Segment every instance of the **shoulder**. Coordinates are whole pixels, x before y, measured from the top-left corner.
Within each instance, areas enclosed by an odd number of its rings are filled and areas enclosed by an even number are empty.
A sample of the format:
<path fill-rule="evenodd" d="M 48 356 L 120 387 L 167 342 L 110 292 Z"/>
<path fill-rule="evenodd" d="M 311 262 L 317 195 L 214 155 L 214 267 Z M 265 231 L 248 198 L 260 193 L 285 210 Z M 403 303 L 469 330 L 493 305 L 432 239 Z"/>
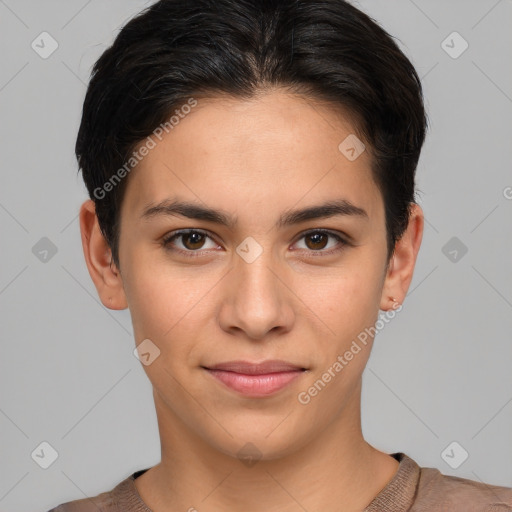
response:
<path fill-rule="evenodd" d="M 102 493 L 96 496 L 63 503 L 47 512 L 110 512 L 117 511 L 112 498 L 112 491 Z"/>
<path fill-rule="evenodd" d="M 99 494 L 94 497 L 90 497 L 63 503 L 47 512 L 145 512 L 150 509 L 146 508 L 138 495 L 134 490 L 135 488 L 133 482 L 135 476 L 147 470 L 142 470 L 130 475 L 115 486 L 112 490 Z"/>
<path fill-rule="evenodd" d="M 455 511 L 459 510 L 479 512 L 512 512 L 512 488 L 493 485 L 473 480 L 442 474 L 438 469 L 421 467 L 420 472 L 415 505 L 410 512 L 424 510 Z"/>

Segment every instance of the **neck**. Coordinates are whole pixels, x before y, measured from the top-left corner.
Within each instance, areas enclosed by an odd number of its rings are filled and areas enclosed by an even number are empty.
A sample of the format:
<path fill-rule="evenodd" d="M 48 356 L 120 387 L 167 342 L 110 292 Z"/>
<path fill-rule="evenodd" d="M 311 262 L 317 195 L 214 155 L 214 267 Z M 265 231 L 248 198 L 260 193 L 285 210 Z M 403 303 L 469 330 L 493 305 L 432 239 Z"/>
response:
<path fill-rule="evenodd" d="M 398 461 L 370 446 L 362 436 L 360 420 L 360 385 L 358 391 L 336 419 L 317 437 L 291 453 L 268 460 L 264 457 L 251 464 L 217 450 L 176 419 L 155 392 L 155 399 L 162 449 L 162 461 L 135 481 L 136 487 L 144 502 L 155 512 L 173 512 L 178 510 L 206 512 L 224 510 L 283 512 L 302 510 L 321 510 L 325 512 L 349 512 L 362 511 L 393 477 L 398 468 Z"/>

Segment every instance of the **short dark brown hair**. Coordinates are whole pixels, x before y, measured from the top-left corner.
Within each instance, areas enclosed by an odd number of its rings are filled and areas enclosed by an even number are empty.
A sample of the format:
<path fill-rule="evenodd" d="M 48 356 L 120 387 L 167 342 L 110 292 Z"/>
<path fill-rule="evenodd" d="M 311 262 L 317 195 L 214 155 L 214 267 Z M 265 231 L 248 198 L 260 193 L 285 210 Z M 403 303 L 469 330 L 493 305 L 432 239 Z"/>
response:
<path fill-rule="evenodd" d="M 421 83 L 414 67 L 389 34 L 367 15 L 344 0 L 160 0 L 129 21 L 94 66 L 84 103 L 81 123 L 76 143 L 76 155 L 90 196 L 95 202 L 100 228 L 112 251 L 113 261 L 118 264 L 120 209 L 127 178 L 113 184 L 112 179 L 131 157 L 135 148 L 177 109 L 195 96 L 227 94 L 237 98 L 250 98 L 270 88 L 283 87 L 292 92 L 342 108 L 352 114 L 357 121 L 355 129 L 372 154 L 372 174 L 384 200 L 387 235 L 388 260 L 408 224 L 411 204 L 415 202 L 415 173 L 427 126 Z"/>

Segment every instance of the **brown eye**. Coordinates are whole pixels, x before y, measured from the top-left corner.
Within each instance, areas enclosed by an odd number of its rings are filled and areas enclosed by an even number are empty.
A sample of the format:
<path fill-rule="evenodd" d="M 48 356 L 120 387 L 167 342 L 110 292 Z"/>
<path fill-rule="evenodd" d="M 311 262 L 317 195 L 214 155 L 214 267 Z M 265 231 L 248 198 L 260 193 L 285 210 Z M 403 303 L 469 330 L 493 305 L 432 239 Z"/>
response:
<path fill-rule="evenodd" d="M 210 236 L 206 233 L 198 230 L 183 230 L 172 233 L 163 239 L 162 244 L 167 250 L 173 250 L 184 253 L 195 253 L 202 249 L 213 249 L 217 247 Z M 211 246 L 205 246 L 209 239 L 211 243 Z"/>
<path fill-rule="evenodd" d="M 202 248 L 204 244 L 205 239 L 205 235 L 201 233 L 195 232 L 188 233 L 179 235 L 181 238 L 183 245 L 188 249 L 193 250 Z"/>
<path fill-rule="evenodd" d="M 309 240 L 311 242 L 309 243 L 306 242 L 307 248 L 314 250 L 319 250 L 324 249 L 327 244 L 329 236 L 325 233 L 321 232 L 314 232 L 314 233 L 306 235 L 305 240 Z"/>
<path fill-rule="evenodd" d="M 323 230 L 315 230 L 303 234 L 299 241 L 305 240 L 303 241 L 304 246 L 300 248 L 300 243 L 298 248 L 312 254 L 321 256 L 322 255 L 329 255 L 337 252 L 343 250 L 346 246 L 350 246 L 351 244 L 335 233 Z M 330 242 L 334 239 L 334 243 Z"/>

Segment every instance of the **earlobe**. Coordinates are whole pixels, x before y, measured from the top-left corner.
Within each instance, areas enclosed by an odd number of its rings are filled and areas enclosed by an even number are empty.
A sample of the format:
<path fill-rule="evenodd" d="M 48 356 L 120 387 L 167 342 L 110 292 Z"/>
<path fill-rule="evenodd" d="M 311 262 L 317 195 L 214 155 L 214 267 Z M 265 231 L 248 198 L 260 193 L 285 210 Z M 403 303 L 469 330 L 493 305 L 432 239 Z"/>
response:
<path fill-rule="evenodd" d="M 383 288 L 381 299 L 380 309 L 386 311 L 396 308 L 398 304 L 402 303 L 409 288 L 413 275 L 418 253 L 421 245 L 424 223 L 424 217 L 422 208 L 413 202 L 410 206 L 410 216 L 408 226 L 401 239 L 397 241 L 387 272 Z"/>
<path fill-rule="evenodd" d="M 124 291 L 122 279 L 119 271 L 112 259 L 111 250 L 101 232 L 95 210 L 95 206 L 93 200 L 87 200 L 82 204 L 79 215 L 82 245 L 85 259 L 91 277 L 95 285 L 100 299 L 104 306 L 110 309 L 117 310 L 125 309 L 128 307 Z"/>

